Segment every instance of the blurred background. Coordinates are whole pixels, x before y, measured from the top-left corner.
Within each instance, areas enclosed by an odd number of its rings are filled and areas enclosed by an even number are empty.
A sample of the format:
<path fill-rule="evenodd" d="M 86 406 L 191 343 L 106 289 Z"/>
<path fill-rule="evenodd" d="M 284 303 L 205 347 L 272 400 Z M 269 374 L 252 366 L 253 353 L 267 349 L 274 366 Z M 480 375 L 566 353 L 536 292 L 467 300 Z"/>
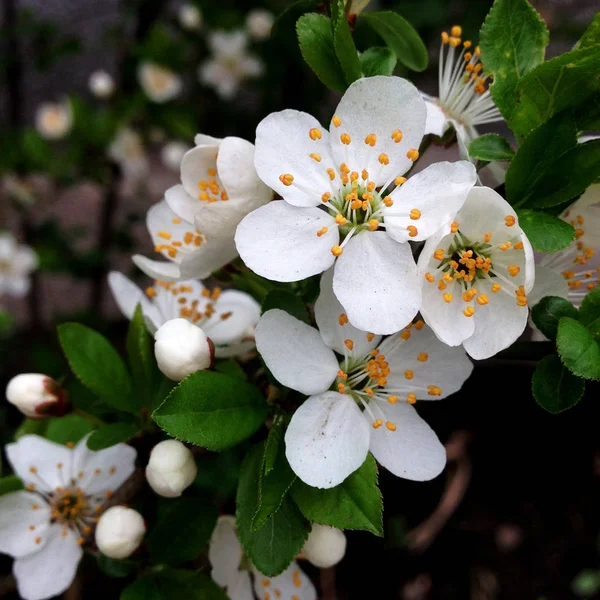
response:
<path fill-rule="evenodd" d="M 74 319 L 101 330 L 122 347 L 127 329 L 105 283 L 108 270 L 120 270 L 146 285 L 131 263 L 131 253 L 152 254 L 152 245 L 145 226 L 145 213 L 179 177 L 179 160 L 198 132 L 217 137 L 235 135 L 253 141 L 256 126 L 268 113 L 285 108 L 306 110 L 326 122 L 338 100 L 302 62 L 293 27 L 301 12 L 325 9 L 316 1 L 204 0 L 184 3 L 171 0 L 0 0 L 0 385 L 17 373 L 31 371 L 59 377 L 66 371 L 54 335 L 55 324 Z M 431 483 L 417 484 L 380 474 L 385 501 L 386 538 L 379 540 L 365 533 L 350 534 L 349 554 L 334 574 L 327 571 L 322 582 L 325 598 L 473 599 L 550 600 L 599 597 L 598 486 L 599 476 L 597 387 L 588 386 L 587 398 L 566 414 L 553 417 L 536 406 L 529 389 L 534 361 L 546 353 L 544 342 L 515 348 L 479 365 L 463 392 L 423 413 L 447 445 L 450 462 L 447 472 Z M 409 77 L 422 90 L 436 95 L 440 32 L 458 23 L 473 41 L 492 3 L 487 0 L 412 0 L 388 2 L 373 0 L 368 8 L 397 10 L 416 27 L 430 51 L 430 67 L 422 73 L 395 72 Z M 532 0 L 552 33 L 548 57 L 569 50 L 600 7 L 597 0 Z M 196 485 L 218 489 L 227 508 L 234 493 L 238 455 L 207 457 L 207 466 Z M 8 442 L 20 420 L 17 412 L 0 405 L 0 442 Z M 434 146 L 419 164 L 458 157 L 455 147 Z M 14 597 L 9 581 L 10 560 L 0 556 L 0 596 Z M 358 24 L 355 33 L 358 48 L 367 47 L 375 33 Z M 118 597 L 104 581 L 103 597 Z M 489 129 L 510 135 L 501 124 Z M 94 592 L 84 590 L 82 597 L 95 597 Z"/>

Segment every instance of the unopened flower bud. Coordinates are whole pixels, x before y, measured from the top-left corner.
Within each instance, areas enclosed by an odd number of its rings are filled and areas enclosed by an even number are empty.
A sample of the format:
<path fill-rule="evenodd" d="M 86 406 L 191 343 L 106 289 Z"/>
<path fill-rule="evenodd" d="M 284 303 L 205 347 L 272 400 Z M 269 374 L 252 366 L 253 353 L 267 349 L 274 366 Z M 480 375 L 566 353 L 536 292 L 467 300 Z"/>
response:
<path fill-rule="evenodd" d="M 341 530 L 331 527 L 317 524 L 313 524 L 311 532 L 306 542 L 302 551 L 307 560 L 317 567 L 322 568 L 328 568 L 333 566 L 340 562 L 345 555 L 347 542 L 345 534 Z"/>
<path fill-rule="evenodd" d="M 160 371 L 171 380 L 180 381 L 193 372 L 210 368 L 213 362 L 214 348 L 212 343 L 203 330 L 186 319 L 178 318 L 167 321 L 155 332 L 155 355 Z"/>
<path fill-rule="evenodd" d="M 89 76 L 88 84 L 91 92 L 98 98 L 108 98 L 113 94 L 115 87 L 114 81 L 110 74 L 105 71 L 95 71 Z"/>
<path fill-rule="evenodd" d="M 152 449 L 146 471 L 146 478 L 149 484 L 156 493 L 164 497 L 178 497 L 195 480 L 197 469 L 192 453 L 184 444 L 177 440 L 167 440 L 159 443 Z"/>
<path fill-rule="evenodd" d="M 6 389 L 6 397 L 9 402 L 14 405 L 27 417 L 40 419 L 52 416 L 62 416 L 69 410 L 68 393 L 53 379 L 43 374 L 27 373 L 15 376 L 9 382 Z"/>
<path fill-rule="evenodd" d="M 135 510 L 122 506 L 113 506 L 104 512 L 97 523 L 95 534 L 96 545 L 103 554 L 111 558 L 124 559 L 131 555 L 139 546 L 145 533 L 146 529 L 143 517 Z"/>
<path fill-rule="evenodd" d="M 178 13 L 179 22 L 182 28 L 191 31 L 198 30 L 202 23 L 202 14 L 198 8 L 191 4 L 186 4 L 181 6 Z"/>
<path fill-rule="evenodd" d="M 267 39 L 270 35 L 275 20 L 273 14 L 267 10 L 258 8 L 250 11 L 247 16 L 246 21 L 246 26 L 251 38 L 260 41 Z"/>

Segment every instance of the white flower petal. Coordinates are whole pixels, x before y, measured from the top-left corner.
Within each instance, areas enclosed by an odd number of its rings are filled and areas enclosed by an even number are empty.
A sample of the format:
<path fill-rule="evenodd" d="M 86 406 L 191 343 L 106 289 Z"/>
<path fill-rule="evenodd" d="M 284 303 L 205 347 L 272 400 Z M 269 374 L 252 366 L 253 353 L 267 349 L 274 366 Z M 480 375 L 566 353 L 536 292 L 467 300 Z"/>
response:
<path fill-rule="evenodd" d="M 166 190 L 164 199 L 170 209 L 175 214 L 169 215 L 162 219 L 162 225 L 170 227 L 173 218 L 178 217 L 185 221 L 184 227 L 188 230 L 201 206 L 207 205 L 194 196 L 193 197 L 187 193 L 182 185 L 175 185 Z"/>
<path fill-rule="evenodd" d="M 199 145 L 187 151 L 184 155 L 181 162 L 181 179 L 182 185 L 186 193 L 192 198 L 198 200 L 198 196 L 200 192 L 198 185 L 200 181 L 206 181 L 212 179 L 218 182 L 216 174 L 217 170 L 217 153 L 219 148 L 211 145 Z M 214 169 L 214 174 L 208 173 L 213 171 Z"/>
<path fill-rule="evenodd" d="M 322 338 L 326 345 L 342 355 L 347 353 L 351 356 L 362 357 L 379 344 L 382 336 L 374 336 L 369 342 L 368 333 L 359 330 L 349 323 L 340 325 L 339 318 L 345 311 L 333 292 L 333 269 L 328 269 L 321 278 L 320 287 L 320 293 L 315 304 L 315 318 Z M 352 340 L 353 348 L 350 353 L 344 343 L 348 339 Z"/>
<path fill-rule="evenodd" d="M 245 570 L 243 571 L 237 571 L 227 587 L 227 595 L 230 600 L 254 600 L 254 596 L 252 592 L 252 584 L 250 572 Z"/>
<path fill-rule="evenodd" d="M 406 183 L 396 188 L 391 194 L 394 204 L 390 207 L 384 207 L 384 219 L 387 233 L 398 242 L 425 240 L 445 225 L 451 222 L 464 203 L 471 188 L 475 185 L 477 178 L 475 167 L 469 161 L 458 161 L 453 163 L 447 162 L 435 163 L 408 179 Z M 417 235 L 409 238 L 409 226 L 416 227 Z M 410 214 L 415 208 L 420 214 L 419 219 L 411 219 Z"/>
<path fill-rule="evenodd" d="M 270 579 L 254 569 L 254 588 L 257 598 L 263 599 L 267 593 L 274 600 L 280 599 L 317 600 L 316 591 L 311 581 L 302 570 L 296 561 L 293 561 L 287 569 L 281 574 Z"/>
<path fill-rule="evenodd" d="M 257 349 L 275 378 L 284 385 L 307 395 L 323 392 L 332 384 L 339 369 L 339 365 L 332 350 L 325 346 L 317 330 L 279 309 L 273 309 L 264 313 L 257 324 L 255 336 Z"/>
<path fill-rule="evenodd" d="M 535 268 L 535 284 L 528 296 L 528 305 L 531 307 L 535 306 L 540 300 L 546 296 L 557 296 L 568 300 L 569 290 L 568 282 L 561 273 L 547 267 L 538 264 Z"/>
<path fill-rule="evenodd" d="M 194 138 L 194 144 L 197 146 L 211 146 L 215 147 L 215 153 L 217 150 L 219 145 L 222 140 L 221 138 L 216 138 L 208 135 L 202 134 L 197 134 Z"/>
<path fill-rule="evenodd" d="M 311 486 L 321 488 L 331 488 L 339 484 L 363 464 L 368 452 L 370 433 L 370 426 L 353 399 L 349 396 L 330 391 L 323 394 L 309 397 L 297 410 L 294 414 L 285 435 L 286 455 L 291 467 L 301 480 Z"/>
<path fill-rule="evenodd" d="M 239 254 L 249 268 L 258 274 L 272 280 L 286 282 L 301 280 L 322 272 L 329 268 L 336 261 L 330 249 L 339 242 L 339 232 L 334 220 L 327 212 L 314 208 L 300 208 L 291 206 L 283 201 L 275 201 L 261 207 L 244 218 L 237 228 L 235 240 Z M 324 227 L 328 228 L 328 232 L 319 237 L 316 232 Z"/>
<path fill-rule="evenodd" d="M 330 142 L 336 166 L 345 163 L 353 171 L 360 173 L 364 169 L 368 170 L 370 180 L 375 182 L 379 186 L 406 172 L 414 164 L 406 155 L 410 149 L 418 149 L 424 133 L 427 111 L 425 103 L 417 89 L 407 80 L 396 77 L 376 76 L 357 80 L 348 88 L 334 114 L 341 119 L 341 123 L 337 128 L 333 122 L 330 128 Z M 372 134 L 377 137 L 374 147 L 365 142 L 365 138 Z M 402 140 L 397 144 L 391 134 L 399 130 L 402 134 Z M 350 144 L 341 143 L 343 133 L 350 136 Z M 389 160 L 389 164 L 383 164 L 379 159 L 384 153 Z"/>
<path fill-rule="evenodd" d="M 22 491 L 6 494 L 0 497 L 0 552 L 16 557 L 21 557 L 39 551 L 46 542 L 46 534 L 50 525 L 51 513 L 50 507 L 38 494 Z M 40 543 L 35 542 L 40 537 Z"/>
<path fill-rule="evenodd" d="M 15 560 L 13 570 L 17 583 L 19 594 L 25 600 L 42 600 L 59 595 L 69 587 L 75 577 L 78 565 L 83 555 L 83 550 L 77 543 L 78 535 L 72 530 L 57 523 L 49 528 L 46 542 L 40 551 Z"/>
<path fill-rule="evenodd" d="M 436 99 L 426 95 L 422 94 L 426 104 L 427 114 L 424 134 L 431 134 L 442 137 L 448 129 L 450 125 L 449 121 L 443 110 L 439 105 Z"/>
<path fill-rule="evenodd" d="M 122 273 L 113 271 L 108 274 L 108 281 L 113 297 L 119 308 L 125 317 L 130 320 L 132 319 L 138 304 L 141 304 L 143 314 L 152 324 L 156 328 L 160 327 L 162 319 L 158 310 L 142 290 L 138 287 Z"/>
<path fill-rule="evenodd" d="M 421 294 L 416 265 L 409 245 L 396 243 L 383 230 L 374 232 L 362 232 L 352 238 L 345 247 L 343 253 L 337 260 L 334 271 L 333 286 L 334 293 L 345 309 L 350 322 L 360 330 L 380 334 L 389 334 L 398 331 L 412 320 L 419 309 L 421 301 Z"/>
<path fill-rule="evenodd" d="M 209 561 L 212 567 L 211 576 L 216 583 L 222 587 L 228 586 L 235 581 L 242 556 L 242 549 L 237 536 L 236 526 L 234 517 L 230 515 L 225 515 L 219 517 L 210 541 L 208 555 Z"/>
<path fill-rule="evenodd" d="M 258 126 L 256 136 L 255 166 L 259 176 L 267 185 L 278 193 L 290 204 L 301 207 L 315 207 L 321 203 L 321 196 L 327 192 L 332 193 L 331 181 L 326 169 L 335 167 L 330 155 L 327 132 L 315 118 L 305 113 L 294 110 L 285 110 L 268 115 Z M 290 175 L 294 178 L 290 185 L 285 185 L 279 178 L 283 175 Z M 320 132 L 320 139 L 313 132 L 314 141 L 311 137 L 312 130 Z M 320 161 L 311 158 L 311 154 L 319 155 Z"/>
<path fill-rule="evenodd" d="M 238 342 L 252 331 L 260 318 L 260 305 L 248 294 L 235 290 L 226 290 L 220 296 L 215 307 L 218 313 L 203 325 L 203 329 L 217 347 Z M 223 320 L 223 315 L 232 315 Z"/>
<path fill-rule="evenodd" d="M 134 263 L 140 270 L 153 279 L 168 281 L 178 281 L 180 278 L 180 272 L 179 265 L 175 263 L 153 260 L 142 255 L 137 254 L 132 256 L 132 260 Z"/>
<path fill-rule="evenodd" d="M 373 430 L 371 434 L 370 450 L 378 462 L 396 476 L 415 481 L 427 481 L 433 479 L 442 472 L 446 463 L 446 453 L 436 434 L 411 405 L 401 402 L 394 405 L 383 403 L 379 404 L 385 420 L 396 425 L 396 431 L 390 431 L 384 426 Z"/>

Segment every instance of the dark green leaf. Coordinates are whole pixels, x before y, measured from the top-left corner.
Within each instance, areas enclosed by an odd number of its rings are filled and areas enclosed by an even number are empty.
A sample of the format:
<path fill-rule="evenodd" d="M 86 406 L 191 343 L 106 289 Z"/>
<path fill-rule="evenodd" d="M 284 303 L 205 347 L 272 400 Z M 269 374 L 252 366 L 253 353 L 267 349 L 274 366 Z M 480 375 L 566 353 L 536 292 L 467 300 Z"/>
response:
<path fill-rule="evenodd" d="M 323 84 L 335 91 L 343 94 L 347 86 L 345 75 L 337 58 L 334 46 L 332 23 L 328 17 L 314 13 L 310 13 L 301 16 L 296 23 L 296 30 L 300 48 L 303 58 L 312 69 Z"/>
<path fill-rule="evenodd" d="M 468 149 L 471 158 L 490 162 L 495 161 L 510 161 L 514 157 L 515 153 L 507 140 L 503 137 L 497 134 L 490 133 L 481 136 L 472 141 Z"/>
<path fill-rule="evenodd" d="M 565 316 L 577 319 L 578 311 L 569 301 L 559 297 L 553 296 L 546 296 L 535 305 L 531 312 L 532 319 L 540 331 L 550 340 L 555 340 L 557 333 L 559 320 Z"/>
<path fill-rule="evenodd" d="M 396 55 L 387 47 L 373 47 L 368 49 L 360 55 L 360 60 L 363 76 L 370 77 L 380 75 L 387 76 L 391 76 L 395 68 L 397 61 Z"/>
<path fill-rule="evenodd" d="M 283 430 L 282 423 L 280 421 L 277 425 L 275 422 L 270 430 L 265 444 L 264 459 L 264 467 L 263 471 L 266 476 L 275 468 L 275 462 L 281 447 L 281 443 L 283 439 Z"/>
<path fill-rule="evenodd" d="M 250 436 L 264 423 L 268 407 L 265 399 L 256 387 L 237 378 L 210 371 L 201 371 L 192 374 L 182 381 L 153 413 L 153 417 L 157 424 L 173 437 L 212 450 L 219 451 L 236 445 Z"/>
<path fill-rule="evenodd" d="M 547 27 L 533 7 L 525 0 L 496 0 L 489 13 L 480 31 L 481 58 L 487 74 L 493 74 L 493 83 L 489 89 L 496 106 L 508 121 L 515 110 L 517 98 L 516 91 L 519 80 L 527 73 L 543 62 L 549 38 Z"/>
<path fill-rule="evenodd" d="M 600 380 L 600 345 L 594 338 L 591 332 L 573 318 L 564 317 L 559 320 L 557 339 L 557 350 L 562 362 L 573 374 L 586 379 Z"/>
<path fill-rule="evenodd" d="M 535 250 L 548 253 L 552 253 L 567 247 L 575 238 L 575 229 L 568 223 L 556 217 L 544 212 L 524 209 L 518 211 L 519 224 L 525 233 Z"/>
<path fill-rule="evenodd" d="M 100 570 L 109 576 L 117 578 L 125 577 L 131 573 L 135 569 L 136 565 L 133 561 L 112 559 L 100 553 L 97 558 Z"/>
<path fill-rule="evenodd" d="M 596 14 L 588 27 L 581 38 L 576 45 L 574 49 L 588 48 L 586 47 L 596 46 L 600 44 L 600 11 L 596 13 Z"/>
<path fill-rule="evenodd" d="M 87 440 L 87 447 L 91 450 L 96 451 L 101 450 L 126 441 L 136 436 L 139 432 L 139 428 L 134 425 L 126 423 L 115 423 L 102 426 L 93 433 Z"/>
<path fill-rule="evenodd" d="M 292 489 L 292 495 L 302 512 L 310 521 L 343 529 L 356 529 L 369 531 L 379 536 L 383 536 L 383 526 L 382 515 L 383 507 L 382 498 L 377 483 L 378 476 L 376 462 L 370 454 L 361 467 L 347 478 L 343 483 L 331 489 L 321 489 L 310 487 L 297 479 Z"/>
<path fill-rule="evenodd" d="M 247 375 L 241 366 L 233 359 L 228 359 L 224 360 L 217 360 L 215 366 L 215 370 L 221 373 L 244 380 L 248 379 Z"/>
<path fill-rule="evenodd" d="M 154 562 L 174 565 L 195 559 L 202 551 L 207 544 L 217 522 L 217 510 L 214 504 L 203 497 L 182 497 L 161 501 L 156 522 L 149 535 L 147 540 L 150 553 Z"/>
<path fill-rule="evenodd" d="M 343 70 L 348 84 L 350 84 L 362 76 L 361 67 L 357 52 L 347 19 L 344 4 L 344 0 L 338 0 L 332 3 L 332 19 L 334 47 L 338 60 Z"/>
<path fill-rule="evenodd" d="M 237 522 L 239 539 L 245 552 L 257 569 L 268 577 L 273 577 L 283 572 L 289 565 L 303 546 L 310 531 L 310 527 L 288 494 L 277 511 L 267 519 L 266 523 L 257 531 L 252 531 L 252 522 L 259 503 L 259 491 L 257 485 L 263 466 L 264 443 L 261 443 L 250 450 L 242 466 L 237 493 Z"/>
<path fill-rule="evenodd" d="M 578 320 L 587 327 L 587 328 L 598 341 L 600 341 L 600 286 L 597 286 L 585 296 L 579 310 L 579 316 Z"/>
<path fill-rule="evenodd" d="M 389 11 L 361 13 L 359 19 L 363 20 L 382 37 L 386 44 L 395 54 L 399 62 L 414 71 L 422 71 L 426 69 L 428 64 L 428 56 L 427 49 L 419 35 L 412 25 L 397 13 Z"/>
<path fill-rule="evenodd" d="M 560 361 L 557 355 L 553 354 L 542 359 L 537 366 L 532 379 L 532 388 L 533 394 L 538 404 L 550 413 L 557 414 L 576 405 L 582 397 L 585 390 L 585 381 L 571 373 Z"/>
<path fill-rule="evenodd" d="M 289 314 L 306 323 L 310 324 L 309 317 L 306 306 L 301 299 L 292 292 L 280 289 L 276 289 L 269 292 L 265 300 L 262 305 L 261 309 L 263 313 L 271 309 L 279 309 L 283 310 Z"/>
<path fill-rule="evenodd" d="M 59 341 L 73 372 L 83 384 L 104 401 L 116 409 L 137 413 L 140 406 L 140 399 L 134 396 L 132 382 L 124 363 L 108 340 L 98 332 L 76 323 L 65 323 L 58 327 Z"/>
<path fill-rule="evenodd" d="M 73 443 L 77 443 L 87 434 L 94 430 L 94 425 L 88 420 L 76 414 L 69 414 L 63 417 L 48 419 L 47 427 L 45 437 L 53 442 L 61 444 Z"/>
<path fill-rule="evenodd" d="M 158 587 L 157 581 L 155 577 L 149 575 L 145 575 L 138 579 L 124 590 L 121 595 L 120 600 L 164 600 L 164 597 Z"/>
<path fill-rule="evenodd" d="M 0 496 L 9 493 L 17 491 L 24 489 L 23 483 L 19 477 L 13 475 L 0 478 Z"/>

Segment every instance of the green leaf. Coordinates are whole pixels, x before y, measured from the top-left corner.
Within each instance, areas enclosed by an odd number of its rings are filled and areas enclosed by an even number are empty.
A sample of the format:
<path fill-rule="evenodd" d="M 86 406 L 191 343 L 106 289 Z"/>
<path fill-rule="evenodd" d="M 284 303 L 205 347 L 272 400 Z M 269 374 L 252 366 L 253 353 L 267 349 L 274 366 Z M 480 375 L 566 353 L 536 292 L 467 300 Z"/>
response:
<path fill-rule="evenodd" d="M 600 46 L 593 46 L 565 53 L 543 63 L 521 79 L 517 89 L 519 99 L 516 107 L 509 120 L 510 128 L 521 134 L 525 135 L 564 109 L 576 107 L 600 89 L 600 80 L 597 75 L 600 70 Z"/>
<path fill-rule="evenodd" d="M 256 387 L 237 378 L 210 371 L 201 371 L 192 374 L 181 382 L 155 411 L 152 416 L 158 425 L 173 437 L 215 451 L 220 451 L 238 444 L 252 435 L 265 421 L 268 407 L 265 399 Z"/>
<path fill-rule="evenodd" d="M 600 572 L 594 569 L 585 569 L 580 572 L 577 575 L 571 583 L 571 589 L 575 595 L 580 598 L 593 598 L 600 590 Z"/>
<path fill-rule="evenodd" d="M 121 593 L 120 600 L 164 600 L 164 597 L 158 587 L 158 583 L 155 577 L 149 575 L 145 575 L 136 580 Z"/>
<path fill-rule="evenodd" d="M 551 253 L 562 249 L 568 247 L 575 238 L 575 231 L 574 227 L 559 218 L 544 212 L 525 209 L 517 211 L 520 226 L 525 233 L 535 250 L 542 252 Z"/>
<path fill-rule="evenodd" d="M 207 544 L 215 527 L 217 519 L 217 510 L 214 504 L 204 497 L 182 497 L 161 501 L 156 522 L 147 539 L 149 551 L 154 562 L 174 565 L 193 560 L 199 555 Z"/>
<path fill-rule="evenodd" d="M 326 16 L 314 13 L 310 13 L 301 16 L 296 23 L 296 31 L 302 56 L 324 85 L 343 95 L 347 87 L 346 78 L 341 66 L 338 61 L 335 50 L 331 20 Z"/>
<path fill-rule="evenodd" d="M 359 57 L 361 65 L 362 71 L 364 77 L 370 77 L 379 75 L 388 76 L 392 75 L 397 62 L 397 57 L 388 47 L 372 47 L 363 52 Z"/>
<path fill-rule="evenodd" d="M 272 309 L 279 309 L 283 310 L 289 314 L 306 323 L 310 324 L 310 321 L 306 306 L 301 299 L 292 292 L 280 289 L 276 289 L 269 292 L 261 308 L 262 313 Z"/>
<path fill-rule="evenodd" d="M 152 407 L 152 398 L 157 386 L 157 382 L 160 374 L 153 354 L 153 340 L 147 328 L 143 314 L 141 304 L 138 304 L 129 326 L 127 337 L 127 349 L 129 364 L 136 390 L 141 396 L 143 405 Z"/>
<path fill-rule="evenodd" d="M 386 44 L 395 54 L 398 60 L 405 66 L 411 70 L 420 72 L 426 69 L 428 64 L 428 56 L 427 49 L 419 35 L 410 23 L 397 13 L 390 11 L 362 13 L 358 18 L 363 20 L 382 37 Z"/>
<path fill-rule="evenodd" d="M 99 554 L 97 558 L 99 569 L 109 576 L 117 578 L 125 577 L 132 573 L 136 566 L 134 562 L 129 560 L 121 560 L 109 558 L 103 554 Z"/>
<path fill-rule="evenodd" d="M 263 473 L 267 476 L 275 467 L 275 463 L 281 447 L 281 443 L 283 439 L 283 427 L 281 421 L 277 424 L 274 423 L 270 430 L 266 442 L 265 440 L 264 463 Z"/>
<path fill-rule="evenodd" d="M 600 380 L 600 345 L 594 338 L 591 332 L 573 318 L 563 317 L 559 322 L 556 342 L 558 353 L 563 363 L 573 374 L 586 379 Z"/>
<path fill-rule="evenodd" d="M 585 296 L 579 310 L 579 316 L 578 320 L 590 331 L 597 341 L 600 341 L 600 287 L 598 285 Z"/>
<path fill-rule="evenodd" d="M 161 565 L 153 568 L 150 572 L 140 578 L 123 591 L 121 595 L 121 600 L 228 600 L 228 596 L 211 578 L 201 572 L 170 568 Z"/>
<path fill-rule="evenodd" d="M 71 413 L 63 417 L 48 419 L 48 422 L 45 437 L 51 441 L 60 444 L 75 443 L 79 442 L 84 436 L 93 431 L 95 426 L 88 420 L 76 414 Z"/>
<path fill-rule="evenodd" d="M 218 372 L 234 377 L 244 380 L 248 379 L 247 375 L 241 366 L 233 359 L 228 359 L 224 360 L 217 360 L 214 368 Z"/>
<path fill-rule="evenodd" d="M 564 316 L 577 319 L 578 311 L 569 301 L 563 298 L 555 296 L 546 296 L 539 301 L 533 308 L 531 312 L 532 319 L 538 328 L 548 339 L 553 340 L 556 338 L 559 320 Z"/>
<path fill-rule="evenodd" d="M 533 7 L 525 0 L 496 0 L 493 5 L 480 31 L 481 59 L 487 74 L 493 74 L 493 83 L 490 87 L 490 92 L 496 105 L 507 121 L 514 112 L 517 100 L 516 91 L 519 80 L 527 73 L 543 62 L 549 38 L 547 27 Z"/>
<path fill-rule="evenodd" d="M 378 475 L 376 461 L 369 454 L 362 466 L 339 485 L 329 489 L 321 489 L 310 487 L 297 479 L 292 489 L 292 495 L 305 517 L 313 522 L 342 529 L 355 529 L 369 531 L 379 536 L 383 536 L 383 525 L 382 516 L 383 506 L 382 497 L 377 484 Z"/>
<path fill-rule="evenodd" d="M 472 141 L 468 149 L 471 158 L 490 162 L 495 161 L 510 161 L 514 157 L 515 153 L 507 140 L 503 137 L 497 134 L 490 133 L 480 136 Z"/>
<path fill-rule="evenodd" d="M 87 440 L 87 447 L 91 450 L 96 451 L 104 449 L 126 441 L 136 436 L 139 432 L 139 427 L 123 422 L 105 425 L 96 430 Z"/>
<path fill-rule="evenodd" d="M 585 48 L 598 45 L 600 44 L 600 11 L 595 15 L 590 24 L 579 41 L 577 43 L 574 49 L 578 49 Z"/>
<path fill-rule="evenodd" d="M 0 496 L 9 493 L 22 490 L 24 486 L 20 478 L 14 475 L 13 475 L 0 478 Z"/>
<path fill-rule="evenodd" d="M 553 354 L 544 358 L 538 363 L 532 379 L 532 392 L 538 404 L 552 414 L 557 414 L 571 408 L 579 402 L 585 390 L 585 381 L 571 373 L 560 361 L 557 355 Z"/>
<path fill-rule="evenodd" d="M 344 0 L 337 0 L 337 2 L 333 2 L 331 6 L 332 10 L 332 20 L 334 47 L 336 55 L 345 75 L 347 83 L 349 84 L 362 77 L 362 72 L 357 50 L 350 29 L 346 15 L 344 4 Z"/>
<path fill-rule="evenodd" d="M 58 326 L 58 333 L 60 344 L 72 370 L 79 380 L 98 397 L 115 408 L 137 414 L 140 406 L 139 398 L 134 396 L 132 382 L 124 363 L 108 340 L 98 332 L 76 323 L 66 323 Z"/>
<path fill-rule="evenodd" d="M 303 546 L 310 531 L 310 525 L 306 522 L 301 513 L 288 494 L 277 511 L 269 517 L 264 525 L 257 531 L 252 531 L 252 522 L 259 503 L 259 491 L 257 485 L 263 466 L 264 443 L 252 447 L 242 465 L 236 500 L 237 504 L 237 522 L 239 539 L 246 554 L 259 571 L 270 578 L 283 572 L 289 565 Z"/>

